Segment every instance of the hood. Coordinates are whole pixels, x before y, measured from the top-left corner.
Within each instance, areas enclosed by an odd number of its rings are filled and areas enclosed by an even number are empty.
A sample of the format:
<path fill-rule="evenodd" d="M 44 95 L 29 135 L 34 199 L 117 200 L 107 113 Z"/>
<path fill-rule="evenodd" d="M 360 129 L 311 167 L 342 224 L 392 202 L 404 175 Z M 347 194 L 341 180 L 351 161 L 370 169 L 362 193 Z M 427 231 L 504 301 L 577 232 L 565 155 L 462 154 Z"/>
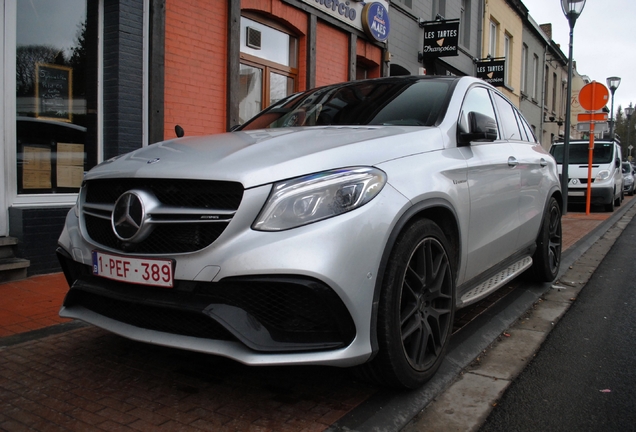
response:
<path fill-rule="evenodd" d="M 270 129 L 245 132 L 233 132 L 216 135 L 176 139 L 154 144 L 100 164 L 87 174 L 87 179 L 112 177 L 169 178 L 207 179 L 239 182 L 248 188 L 284 179 L 335 168 L 351 166 L 372 166 L 388 160 L 442 148 L 441 132 L 436 128 L 423 128 L 391 126 L 352 126 L 340 127 L 328 126 L 322 127 Z"/>

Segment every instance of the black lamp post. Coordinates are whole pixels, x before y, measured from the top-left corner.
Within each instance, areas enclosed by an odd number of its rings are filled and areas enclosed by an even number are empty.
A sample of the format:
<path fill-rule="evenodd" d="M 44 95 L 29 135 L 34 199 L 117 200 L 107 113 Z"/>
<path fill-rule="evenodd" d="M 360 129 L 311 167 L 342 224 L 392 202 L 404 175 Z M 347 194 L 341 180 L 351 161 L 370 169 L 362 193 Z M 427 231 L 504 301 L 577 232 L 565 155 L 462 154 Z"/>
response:
<path fill-rule="evenodd" d="M 563 197 L 563 209 L 562 214 L 567 214 L 568 194 L 568 186 L 569 178 L 568 174 L 569 156 L 569 148 L 571 121 L 572 75 L 573 77 L 573 28 L 585 5 L 586 0 L 561 0 L 561 6 L 564 14 L 568 20 L 570 29 L 569 36 L 569 52 L 568 75 L 567 101 L 566 106 L 565 130 L 564 139 L 564 149 L 561 182 L 561 186 Z"/>
<path fill-rule="evenodd" d="M 634 106 L 633 108 L 631 101 L 629 106 L 625 108 L 625 112 L 627 119 L 627 147 L 629 150 L 630 142 L 630 129 L 631 131 L 630 119 L 634 112 Z"/>
<path fill-rule="evenodd" d="M 611 93 L 611 104 L 610 127 L 610 134 L 609 136 L 612 141 L 614 138 L 614 129 L 615 125 L 614 114 L 614 94 L 616 90 L 619 86 L 621 81 L 621 77 L 608 77 L 606 80 L 609 89 Z"/>

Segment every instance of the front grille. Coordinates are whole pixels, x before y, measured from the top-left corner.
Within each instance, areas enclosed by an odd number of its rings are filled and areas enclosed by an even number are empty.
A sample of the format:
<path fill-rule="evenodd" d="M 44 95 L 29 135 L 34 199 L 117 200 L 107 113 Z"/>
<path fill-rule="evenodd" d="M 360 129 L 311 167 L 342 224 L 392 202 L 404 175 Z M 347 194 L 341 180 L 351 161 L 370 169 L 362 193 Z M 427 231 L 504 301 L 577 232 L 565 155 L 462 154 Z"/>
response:
<path fill-rule="evenodd" d="M 203 249 L 213 243 L 222 233 L 231 219 L 231 212 L 238 210 L 243 194 L 243 188 L 239 183 L 212 181 L 172 179 L 101 179 L 88 181 L 84 187 L 84 198 L 82 215 L 87 234 L 95 242 L 107 248 L 127 252 L 150 254 L 186 253 Z M 124 192 L 135 189 L 149 191 L 161 204 L 163 212 L 154 217 L 153 229 L 148 237 L 138 242 L 126 242 L 119 239 L 112 230 L 111 215 L 116 201 Z M 219 212 L 219 216 L 215 215 L 214 211 Z"/>
<path fill-rule="evenodd" d="M 112 229 L 110 220 L 92 216 L 85 214 L 85 222 L 87 231 L 90 237 L 96 242 L 110 248 L 128 252 L 150 254 L 173 253 L 183 253 L 196 251 L 211 245 L 225 229 L 228 223 L 204 224 L 163 224 L 154 229 L 150 236 L 142 242 L 137 244 L 128 244 L 117 238 Z"/>
<path fill-rule="evenodd" d="M 242 200 L 243 188 L 239 183 L 231 182 L 173 179 L 101 179 L 88 181 L 86 185 L 86 202 L 105 204 L 113 204 L 126 191 L 138 188 L 146 188 L 152 191 L 163 204 L 171 206 L 236 210 Z"/>

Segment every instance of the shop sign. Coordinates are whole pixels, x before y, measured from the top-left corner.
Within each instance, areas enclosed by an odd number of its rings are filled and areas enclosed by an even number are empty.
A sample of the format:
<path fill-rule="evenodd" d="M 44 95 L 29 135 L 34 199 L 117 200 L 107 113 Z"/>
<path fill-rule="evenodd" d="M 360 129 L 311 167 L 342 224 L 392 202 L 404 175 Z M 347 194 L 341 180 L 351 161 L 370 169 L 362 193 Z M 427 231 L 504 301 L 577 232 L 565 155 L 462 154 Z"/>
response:
<path fill-rule="evenodd" d="M 365 4 L 363 9 L 362 22 L 363 28 L 368 37 L 379 42 L 385 42 L 389 36 L 390 26 L 388 10 L 379 2 Z"/>
<path fill-rule="evenodd" d="M 504 86 L 505 80 L 505 59 L 500 60 L 493 60 L 477 61 L 477 77 L 495 86 Z"/>
<path fill-rule="evenodd" d="M 422 53 L 422 58 L 434 58 L 448 56 L 457 56 L 458 54 L 459 20 L 442 20 L 424 23 L 424 45 Z"/>
<path fill-rule="evenodd" d="M 389 2 L 385 0 L 381 0 L 373 2 L 367 2 L 356 0 L 301 0 L 302 2 L 315 8 L 323 12 L 344 23 L 361 31 L 366 31 L 363 26 L 363 17 L 365 14 L 363 11 L 366 7 L 377 4 L 381 5 L 385 12 L 384 16 L 387 24 L 386 33 L 388 38 L 388 12 Z"/>

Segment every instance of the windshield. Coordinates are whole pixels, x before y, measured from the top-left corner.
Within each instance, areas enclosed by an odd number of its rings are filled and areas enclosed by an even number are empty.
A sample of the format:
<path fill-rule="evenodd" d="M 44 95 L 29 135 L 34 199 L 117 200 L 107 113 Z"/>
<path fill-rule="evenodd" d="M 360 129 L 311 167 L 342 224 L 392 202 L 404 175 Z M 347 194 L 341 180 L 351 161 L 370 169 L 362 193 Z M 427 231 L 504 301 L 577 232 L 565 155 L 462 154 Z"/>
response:
<path fill-rule="evenodd" d="M 450 94 L 450 87 L 453 81 L 447 80 L 383 80 L 375 81 L 352 82 L 321 88 L 294 95 L 275 104 L 246 123 L 239 130 L 301 126 L 347 125 L 386 125 L 431 126 L 435 125 Z"/>
<path fill-rule="evenodd" d="M 569 143 L 569 164 L 588 164 L 589 150 L 589 143 L 585 142 L 586 143 Z M 613 159 L 613 143 L 598 143 L 594 145 L 593 156 L 593 164 L 610 163 Z M 562 164 L 563 160 L 564 144 L 556 144 L 549 150 L 556 160 L 558 164 Z"/>

